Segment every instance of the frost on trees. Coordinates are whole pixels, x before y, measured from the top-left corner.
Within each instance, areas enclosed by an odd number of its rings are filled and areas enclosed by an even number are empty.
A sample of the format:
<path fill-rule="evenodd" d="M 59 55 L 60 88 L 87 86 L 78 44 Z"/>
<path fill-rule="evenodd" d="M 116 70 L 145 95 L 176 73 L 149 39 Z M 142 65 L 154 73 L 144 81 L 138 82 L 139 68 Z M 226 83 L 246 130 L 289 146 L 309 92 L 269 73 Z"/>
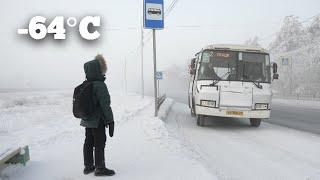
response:
<path fill-rule="evenodd" d="M 274 88 L 278 95 L 285 96 L 294 96 L 298 98 L 304 97 L 315 98 L 320 98 L 320 16 L 311 19 L 311 24 L 303 26 L 304 24 L 300 22 L 298 17 L 294 16 L 289 16 L 284 19 L 283 24 L 274 41 L 270 45 L 270 50 L 274 57 L 274 59 L 279 65 L 280 80 L 274 83 Z M 289 64 L 282 64 L 282 58 L 289 58 Z"/>

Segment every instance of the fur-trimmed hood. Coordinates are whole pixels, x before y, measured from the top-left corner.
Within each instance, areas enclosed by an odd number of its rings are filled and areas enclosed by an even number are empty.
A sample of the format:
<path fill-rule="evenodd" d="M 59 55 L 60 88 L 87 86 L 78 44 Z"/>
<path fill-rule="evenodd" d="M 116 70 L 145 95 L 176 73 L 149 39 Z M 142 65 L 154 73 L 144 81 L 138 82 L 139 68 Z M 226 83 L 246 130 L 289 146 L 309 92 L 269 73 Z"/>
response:
<path fill-rule="evenodd" d="M 94 58 L 99 61 L 101 73 L 104 75 L 106 74 L 107 70 L 107 66 L 106 62 L 104 58 L 101 54 L 99 54 Z"/>
<path fill-rule="evenodd" d="M 94 60 L 87 62 L 84 65 L 84 70 L 86 75 L 86 79 L 89 81 L 104 81 L 105 79 L 105 74 L 107 70 L 107 66 L 105 61 L 102 55 L 97 55 Z"/>

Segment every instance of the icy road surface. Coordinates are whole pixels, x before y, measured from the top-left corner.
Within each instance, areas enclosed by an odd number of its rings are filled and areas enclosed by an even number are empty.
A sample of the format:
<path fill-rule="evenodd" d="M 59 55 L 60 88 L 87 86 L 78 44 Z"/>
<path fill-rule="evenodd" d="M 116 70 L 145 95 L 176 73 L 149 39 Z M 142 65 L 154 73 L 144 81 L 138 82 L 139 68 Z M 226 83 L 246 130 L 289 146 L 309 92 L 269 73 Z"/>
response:
<path fill-rule="evenodd" d="M 320 134 L 320 101 L 311 101 L 295 100 L 273 99 L 272 109 L 271 114 L 271 118 L 268 122 L 279 125 L 300 130 L 315 133 Z"/>
<path fill-rule="evenodd" d="M 262 123 L 259 128 L 254 128 L 249 126 L 249 120 L 244 120 L 223 118 L 207 119 L 205 128 L 196 126 L 196 119 L 191 117 L 189 109 L 185 104 L 179 103 L 175 103 L 172 108 L 166 121 L 170 134 L 182 140 L 186 148 L 190 149 L 209 170 L 217 175 L 218 179 L 241 179 L 245 180 L 252 179 L 264 179 L 268 180 L 273 179 L 320 179 L 320 135 L 313 134 L 266 123 Z"/>

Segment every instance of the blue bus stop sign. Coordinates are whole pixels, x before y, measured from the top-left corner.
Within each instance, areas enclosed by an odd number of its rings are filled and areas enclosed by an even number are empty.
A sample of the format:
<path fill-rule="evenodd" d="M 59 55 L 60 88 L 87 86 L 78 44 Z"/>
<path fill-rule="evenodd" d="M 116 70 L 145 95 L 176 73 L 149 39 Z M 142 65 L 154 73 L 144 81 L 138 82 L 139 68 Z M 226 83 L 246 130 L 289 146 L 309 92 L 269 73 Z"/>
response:
<path fill-rule="evenodd" d="M 289 58 L 282 58 L 282 65 L 287 66 L 289 65 Z"/>
<path fill-rule="evenodd" d="M 163 0 L 144 0 L 144 15 L 144 28 L 147 29 L 163 29 L 164 27 L 164 4 Z"/>
<path fill-rule="evenodd" d="M 163 78 L 163 72 L 159 71 L 157 71 L 156 74 L 156 79 L 158 80 L 162 80 Z"/>

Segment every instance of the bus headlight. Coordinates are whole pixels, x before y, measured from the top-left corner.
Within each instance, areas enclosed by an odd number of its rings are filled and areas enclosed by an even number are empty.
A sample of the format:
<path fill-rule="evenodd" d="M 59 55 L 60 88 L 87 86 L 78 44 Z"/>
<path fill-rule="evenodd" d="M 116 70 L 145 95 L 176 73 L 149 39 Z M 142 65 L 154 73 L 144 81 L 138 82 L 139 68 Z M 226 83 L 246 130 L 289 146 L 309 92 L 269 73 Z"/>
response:
<path fill-rule="evenodd" d="M 266 103 L 256 103 L 255 105 L 255 109 L 258 110 L 267 110 L 268 108 L 268 104 Z"/>
<path fill-rule="evenodd" d="M 201 106 L 212 107 L 216 107 L 216 101 L 205 100 L 201 100 L 200 102 Z"/>

